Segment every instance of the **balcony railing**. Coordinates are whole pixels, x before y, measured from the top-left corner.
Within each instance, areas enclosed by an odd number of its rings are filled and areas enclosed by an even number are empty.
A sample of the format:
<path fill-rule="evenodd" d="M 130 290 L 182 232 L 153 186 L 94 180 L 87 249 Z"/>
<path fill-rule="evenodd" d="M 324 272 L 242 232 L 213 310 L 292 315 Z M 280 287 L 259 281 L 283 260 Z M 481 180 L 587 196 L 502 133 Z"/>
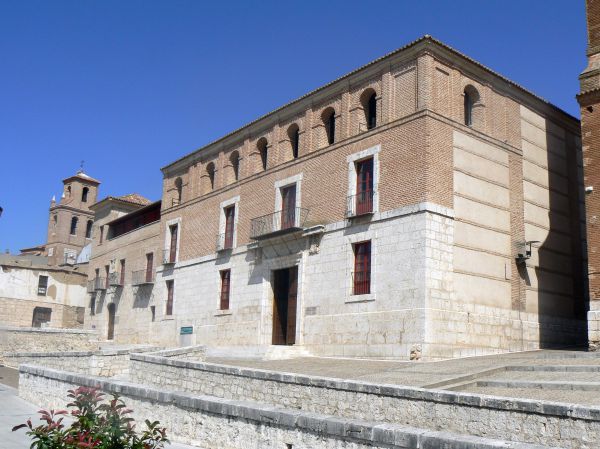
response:
<path fill-rule="evenodd" d="M 354 217 L 373 213 L 374 193 L 376 192 L 372 191 L 368 191 L 360 192 L 354 195 L 347 196 L 347 208 L 346 217 Z"/>
<path fill-rule="evenodd" d="M 369 294 L 371 291 L 371 275 L 370 271 L 359 271 L 352 273 L 352 294 L 355 295 Z"/>
<path fill-rule="evenodd" d="M 132 285 L 136 286 L 152 284 L 154 283 L 154 270 L 139 270 L 137 271 L 132 271 Z"/>
<path fill-rule="evenodd" d="M 99 290 L 106 290 L 107 288 L 107 283 L 106 278 L 100 277 L 98 277 L 94 279 L 94 290 L 98 291 Z"/>
<path fill-rule="evenodd" d="M 217 251 L 221 251 L 234 248 L 233 247 L 233 234 L 231 233 L 224 233 L 217 235 L 216 244 L 216 249 Z"/>
<path fill-rule="evenodd" d="M 285 233 L 303 229 L 309 212 L 309 210 L 304 208 L 292 208 L 283 210 L 252 219 L 251 223 L 250 238 L 258 240 Z"/>
<path fill-rule="evenodd" d="M 123 286 L 123 280 L 120 272 L 114 272 L 109 274 L 109 286 Z"/>
<path fill-rule="evenodd" d="M 87 293 L 91 293 L 95 292 L 95 280 L 89 280 L 87 283 Z"/>
<path fill-rule="evenodd" d="M 163 252 L 163 263 L 164 265 L 175 264 L 176 262 L 176 252 L 172 253 L 170 249 L 164 249 Z"/>

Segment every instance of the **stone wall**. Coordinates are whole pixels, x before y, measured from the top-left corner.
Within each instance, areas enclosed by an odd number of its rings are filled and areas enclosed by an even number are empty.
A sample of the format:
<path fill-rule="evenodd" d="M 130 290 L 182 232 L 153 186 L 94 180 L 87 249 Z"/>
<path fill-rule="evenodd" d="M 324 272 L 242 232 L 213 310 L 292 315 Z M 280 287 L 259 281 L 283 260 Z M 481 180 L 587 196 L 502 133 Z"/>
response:
<path fill-rule="evenodd" d="M 35 353 L 4 353 L 4 365 L 17 368 L 20 364 L 26 364 L 30 363 L 46 367 L 64 370 L 75 373 L 106 377 L 127 374 L 129 367 L 129 350 L 119 350 L 115 351 L 85 351 L 63 352 Z"/>
<path fill-rule="evenodd" d="M 70 306 L 51 302 L 0 297 L 0 318 L 2 325 L 8 326 L 31 327 L 33 319 L 34 310 L 39 307 L 51 309 L 51 319 L 49 325 L 58 328 L 82 328 L 83 324 L 84 308 L 79 306 Z"/>
<path fill-rule="evenodd" d="M 489 437 L 571 448 L 592 448 L 600 438 L 600 409 L 532 400 L 516 400 L 471 394 L 359 382 L 290 374 L 204 363 L 197 363 L 147 355 L 133 354 L 131 358 L 130 381 L 162 389 L 184 391 L 195 394 L 210 394 L 227 399 L 262 402 L 288 408 L 354 419 L 365 419 Z"/>
<path fill-rule="evenodd" d="M 334 449 L 392 448 L 421 449 L 541 449 L 548 446 L 533 445 L 426 430 L 407 426 L 352 419 L 345 419 L 314 413 L 264 405 L 154 389 L 119 381 L 111 381 L 28 365 L 23 365 L 20 370 L 20 396 L 43 408 L 64 408 L 67 402 L 66 391 L 77 386 L 97 386 L 107 392 L 119 394 L 133 412 L 133 417 L 139 422 L 146 419 L 157 420 L 168 429 L 168 435 L 174 441 L 183 442 L 205 448 L 255 449 L 312 449 L 322 447 Z"/>
<path fill-rule="evenodd" d="M 66 351 L 98 350 L 98 346 L 97 335 L 94 331 L 75 329 L 33 328 L 25 328 L 0 326 L 0 357 L 6 353 L 29 352 L 52 352 L 59 348 Z"/>
<path fill-rule="evenodd" d="M 154 355 L 152 356 L 171 358 L 181 360 L 186 360 L 201 361 L 204 359 L 206 352 L 206 346 L 200 345 L 195 346 L 189 346 L 180 348 L 160 350 L 160 351 L 147 352 L 148 355 Z"/>

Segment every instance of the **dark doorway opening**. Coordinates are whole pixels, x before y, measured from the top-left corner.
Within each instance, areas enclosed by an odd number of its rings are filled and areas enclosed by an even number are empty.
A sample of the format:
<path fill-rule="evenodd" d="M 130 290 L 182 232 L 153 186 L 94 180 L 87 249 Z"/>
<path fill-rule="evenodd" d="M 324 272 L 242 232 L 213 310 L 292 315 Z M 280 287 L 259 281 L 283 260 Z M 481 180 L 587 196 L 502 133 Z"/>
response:
<path fill-rule="evenodd" d="M 298 267 L 294 267 L 273 271 L 273 291 L 274 295 L 273 308 L 273 330 L 272 345 L 294 345 L 296 333 L 297 301 L 297 289 Z"/>
<path fill-rule="evenodd" d="M 107 338 L 108 340 L 112 340 L 114 339 L 114 335 L 115 315 L 116 309 L 115 304 L 109 304 L 108 307 L 108 331 Z"/>
<path fill-rule="evenodd" d="M 51 317 L 52 309 L 43 307 L 35 307 L 33 313 L 32 323 L 32 327 L 36 328 L 40 328 L 42 324 L 51 322 Z"/>

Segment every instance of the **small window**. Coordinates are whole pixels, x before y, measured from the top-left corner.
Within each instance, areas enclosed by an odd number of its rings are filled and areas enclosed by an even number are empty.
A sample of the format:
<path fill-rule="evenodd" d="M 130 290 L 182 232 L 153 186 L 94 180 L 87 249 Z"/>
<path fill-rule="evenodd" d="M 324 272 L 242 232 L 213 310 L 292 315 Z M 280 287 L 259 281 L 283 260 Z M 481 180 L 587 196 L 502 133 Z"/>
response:
<path fill-rule="evenodd" d="M 210 189 L 214 191 L 215 185 L 215 166 L 212 162 L 208 164 L 206 169 L 210 184 Z"/>
<path fill-rule="evenodd" d="M 474 122 L 474 108 L 475 104 L 479 102 L 480 99 L 478 91 L 472 86 L 470 85 L 465 88 L 464 93 L 464 124 L 468 126 L 473 126 Z"/>
<path fill-rule="evenodd" d="M 77 230 L 78 218 L 76 217 L 72 217 L 70 230 L 70 234 L 72 235 L 76 235 Z"/>
<path fill-rule="evenodd" d="M 353 291 L 354 295 L 370 294 L 371 290 L 370 286 L 371 282 L 371 241 L 365 241 L 353 245 L 354 255 Z"/>
<path fill-rule="evenodd" d="M 288 136 L 290 140 L 291 148 L 292 152 L 292 156 L 295 160 L 299 155 L 299 128 L 297 124 L 292 124 L 288 129 Z"/>
<path fill-rule="evenodd" d="M 333 144 L 335 141 L 335 133 L 336 123 L 335 112 L 333 108 L 327 108 L 323 113 L 322 118 L 326 133 L 327 141 L 329 145 Z"/>
<path fill-rule="evenodd" d="M 85 235 L 87 239 L 91 238 L 92 232 L 93 222 L 92 220 L 88 220 L 86 226 L 86 233 Z"/>
<path fill-rule="evenodd" d="M 268 144 L 267 139 L 263 137 L 258 141 L 257 146 L 260 155 L 261 161 L 262 170 L 266 170 L 268 166 Z"/>
<path fill-rule="evenodd" d="M 67 194 L 67 198 L 68 196 L 70 199 L 72 189 L 70 185 L 68 185 L 66 189 Z"/>
<path fill-rule="evenodd" d="M 146 266 L 145 279 L 147 283 L 151 283 L 153 280 L 153 253 L 147 253 L 146 256 Z"/>
<path fill-rule="evenodd" d="M 375 128 L 377 125 L 377 103 L 376 94 L 373 89 L 367 89 L 361 96 L 361 102 L 365 114 L 365 118 L 368 130 Z"/>
<path fill-rule="evenodd" d="M 82 194 L 81 201 L 85 203 L 88 199 L 89 188 L 88 187 L 84 187 L 82 191 Z"/>
<path fill-rule="evenodd" d="M 105 265 L 105 289 L 108 289 L 109 287 L 110 268 L 110 266 L 109 265 Z"/>
<path fill-rule="evenodd" d="M 224 245 L 224 249 L 228 249 L 233 248 L 234 238 L 235 216 L 235 206 L 230 206 L 224 209 L 225 219 L 225 228 Z"/>
<path fill-rule="evenodd" d="M 57 222 L 58 218 L 56 214 L 54 214 L 53 217 L 53 226 L 55 227 L 57 226 Z"/>
<path fill-rule="evenodd" d="M 104 226 L 100 226 L 100 233 L 99 240 L 99 244 L 101 244 L 103 243 L 104 233 Z"/>
<path fill-rule="evenodd" d="M 96 309 L 96 298 L 95 294 L 93 294 L 90 299 L 90 315 L 93 316 L 95 315 Z"/>
<path fill-rule="evenodd" d="M 125 276 L 126 261 L 125 259 L 121 259 L 120 262 L 119 286 L 124 286 Z"/>
<path fill-rule="evenodd" d="M 168 280 L 170 281 L 166 281 L 167 291 L 167 292 L 166 315 L 169 316 L 173 315 L 173 311 L 174 291 L 174 281 L 172 280 Z"/>
<path fill-rule="evenodd" d="M 182 200 L 182 193 L 183 183 L 181 177 L 177 177 L 175 180 L 176 196 L 173 202 L 173 206 L 175 206 L 181 204 Z"/>
<path fill-rule="evenodd" d="M 155 308 L 155 306 L 150 306 L 151 316 L 151 321 L 154 322 L 156 317 Z"/>
<path fill-rule="evenodd" d="M 231 154 L 230 159 L 232 169 L 234 181 L 240 180 L 239 179 L 239 172 L 240 160 L 240 156 L 238 151 L 235 151 Z"/>
<path fill-rule="evenodd" d="M 177 254 L 178 232 L 178 225 L 176 224 L 169 227 L 170 231 L 170 244 L 168 258 L 169 263 L 176 263 Z"/>
<path fill-rule="evenodd" d="M 44 296 L 47 294 L 48 280 L 48 276 L 42 275 L 40 275 L 38 279 L 38 290 L 37 294 L 40 296 Z"/>
<path fill-rule="evenodd" d="M 231 270 L 220 270 L 221 281 L 220 302 L 220 310 L 229 310 L 230 288 L 230 278 Z"/>

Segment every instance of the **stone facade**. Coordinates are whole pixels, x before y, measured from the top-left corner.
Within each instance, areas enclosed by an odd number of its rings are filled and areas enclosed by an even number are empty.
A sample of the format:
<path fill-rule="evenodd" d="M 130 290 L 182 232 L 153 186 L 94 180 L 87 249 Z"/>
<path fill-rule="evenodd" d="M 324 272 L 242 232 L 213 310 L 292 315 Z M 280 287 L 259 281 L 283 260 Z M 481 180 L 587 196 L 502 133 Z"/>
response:
<path fill-rule="evenodd" d="M 19 396 L 43 408 L 64 408 L 67 401 L 66 390 L 79 386 L 98 387 L 107 392 L 117 393 L 133 411 L 135 420 L 156 419 L 169 429 L 174 440 L 209 448 L 274 448 L 313 449 L 317 447 L 340 448 L 436 448 L 459 449 L 510 448 L 531 449 L 551 448 L 594 449 L 600 436 L 600 426 L 596 409 L 573 405 L 536 401 L 499 399 L 495 397 L 350 382 L 224 367 L 218 367 L 206 382 L 221 382 L 215 377 L 226 378 L 229 387 L 224 391 L 215 387 L 210 396 L 191 393 L 185 390 L 194 387 L 185 369 L 168 373 L 176 376 L 184 392 L 150 387 L 137 383 L 80 375 L 38 366 L 22 365 L 20 369 Z M 287 402 L 298 401 L 302 408 L 289 408 L 263 402 L 268 399 L 285 397 Z M 201 364 L 162 358 L 172 367 L 195 368 Z M 219 394 L 235 395 L 238 391 L 244 395 L 243 400 L 225 399 L 213 396 Z M 325 410 L 337 410 L 338 416 L 329 415 Z M 192 378 L 196 382 L 203 382 L 203 376 Z M 155 382 L 164 380 L 159 371 Z"/>
<path fill-rule="evenodd" d="M 76 328 L 84 326 L 83 308 L 86 298 L 86 273 L 80 271 L 78 267 L 74 268 L 68 266 L 58 267 L 49 265 L 45 258 L 25 256 L 0 255 L 0 324 L 4 325 L 28 327 L 40 327 L 41 325 L 58 328 Z"/>
<path fill-rule="evenodd" d="M 597 1 L 587 0 L 588 49 L 587 47 L 588 65 L 580 76 L 580 92 L 577 98 L 581 108 L 581 119 L 583 146 L 583 155 L 585 198 L 585 224 L 587 231 L 587 252 L 588 262 L 587 271 L 589 278 L 589 301 L 588 324 L 589 342 L 590 348 L 596 350 L 600 345 L 600 234 L 599 230 L 600 208 L 600 193 L 594 190 L 600 187 L 600 120 L 599 116 L 600 110 L 600 5 Z"/>
<path fill-rule="evenodd" d="M 294 345 L 316 355 L 427 359 L 486 354 L 585 342 L 585 260 L 581 245 L 582 178 L 579 121 L 515 84 L 428 36 L 333 82 L 164 167 L 163 193 L 159 235 L 155 241 L 166 257 L 157 262 L 156 280 L 145 312 L 126 305 L 118 306 L 114 337 L 125 342 L 146 334 L 149 343 L 167 345 L 203 344 L 223 348 L 244 347 L 246 353 L 266 351 L 276 340 L 274 331 L 276 270 L 292 268 L 297 275 L 293 327 L 288 323 Z M 355 213 L 359 163 L 372 160 L 369 214 Z M 355 288 L 356 244 L 370 241 L 369 289 L 364 293 Z M 290 197 L 283 190 L 294 184 L 292 232 L 283 232 L 282 211 Z M 96 255 L 99 264 L 121 259 L 125 246 Z M 223 307 L 223 272 L 227 277 L 228 300 Z M 231 222 L 227 222 L 226 209 L 235 207 Z M 227 246 L 223 239 L 227 228 L 232 230 Z"/>

